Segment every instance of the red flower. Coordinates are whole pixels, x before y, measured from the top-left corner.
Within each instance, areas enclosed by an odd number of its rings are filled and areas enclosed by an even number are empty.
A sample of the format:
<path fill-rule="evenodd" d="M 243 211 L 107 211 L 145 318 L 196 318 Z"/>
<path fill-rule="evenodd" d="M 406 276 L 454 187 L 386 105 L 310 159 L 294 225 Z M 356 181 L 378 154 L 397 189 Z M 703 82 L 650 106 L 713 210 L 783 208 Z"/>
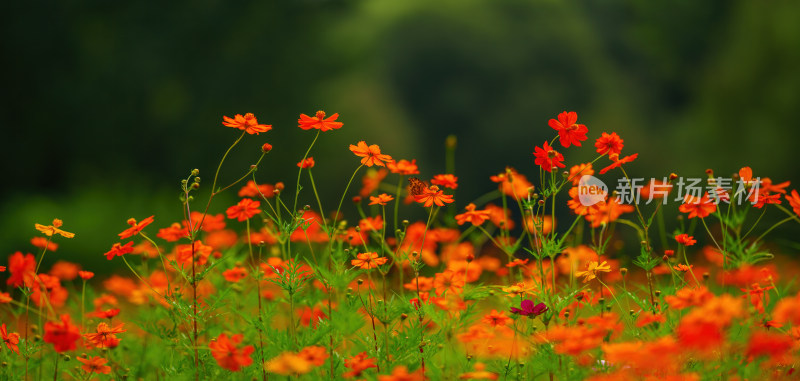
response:
<path fill-rule="evenodd" d="M 22 286 L 24 284 L 29 285 L 33 283 L 34 273 L 36 266 L 36 258 L 31 254 L 26 254 L 24 255 L 19 251 L 8 257 L 8 271 L 10 274 L 7 284 L 16 287 Z"/>
<path fill-rule="evenodd" d="M 129 253 L 133 252 L 133 241 L 131 241 L 122 246 L 120 243 L 115 243 L 109 251 L 105 253 L 105 255 L 109 261 L 115 256 L 122 256 Z"/>
<path fill-rule="evenodd" d="M 94 373 L 103 374 L 107 374 L 111 372 L 111 367 L 107 366 L 108 360 L 98 356 L 95 356 L 90 359 L 81 357 L 75 357 L 78 361 L 84 364 L 81 368 L 86 372 L 90 374 Z"/>
<path fill-rule="evenodd" d="M 457 183 L 458 179 L 457 177 L 451 174 L 439 174 L 435 175 L 431 182 L 433 184 L 445 187 L 452 189 L 457 189 L 458 185 Z"/>
<path fill-rule="evenodd" d="M 227 217 L 231 219 L 236 219 L 241 222 L 247 220 L 260 213 L 262 211 L 257 208 L 261 205 L 259 201 L 254 201 L 248 198 L 242 198 L 236 205 L 232 206 L 226 210 Z"/>
<path fill-rule="evenodd" d="M 297 166 L 303 169 L 307 169 L 312 168 L 315 166 L 315 162 L 313 157 L 309 157 L 297 163 Z"/>
<path fill-rule="evenodd" d="M 376 197 L 372 196 L 370 196 L 370 201 L 369 205 L 380 205 L 384 206 L 389 202 L 395 199 L 394 198 L 394 197 L 389 195 L 385 193 L 382 193 Z"/>
<path fill-rule="evenodd" d="M 466 206 L 466 212 L 455 216 L 458 225 L 462 225 L 466 222 L 471 222 L 473 225 L 478 226 L 482 224 L 491 217 L 491 212 L 487 210 L 475 210 L 476 206 L 474 203 L 471 203 Z"/>
<path fill-rule="evenodd" d="M 572 143 L 576 146 L 581 146 L 580 141 L 583 141 L 587 139 L 586 134 L 588 130 L 586 126 L 581 124 L 577 124 L 577 113 L 564 111 L 557 116 L 558 120 L 554 119 L 549 120 L 548 125 L 558 132 L 560 141 L 563 147 L 568 148 Z"/>
<path fill-rule="evenodd" d="M 681 213 L 689 213 L 688 218 L 693 218 L 695 217 L 704 218 L 712 213 L 716 211 L 716 204 L 711 202 L 707 193 L 699 199 L 687 194 L 684 199 L 684 203 L 678 207 Z"/>
<path fill-rule="evenodd" d="M 240 114 L 236 114 L 234 118 L 230 118 L 226 116 L 223 116 L 223 125 L 234 128 L 246 131 L 249 134 L 255 134 L 257 135 L 261 132 L 266 132 L 272 129 L 271 125 L 258 124 L 256 117 L 251 113 L 247 113 L 243 116 Z"/>
<path fill-rule="evenodd" d="M 222 274 L 226 281 L 230 282 L 235 283 L 246 277 L 249 274 L 245 268 L 237 266 L 231 269 L 226 270 Z"/>
<path fill-rule="evenodd" d="M 604 168 L 599 171 L 600 174 L 604 174 L 609 171 L 615 168 L 619 167 L 623 164 L 632 162 L 638 157 L 638 153 L 634 153 L 636 154 L 626 156 L 621 159 L 618 158 L 618 154 L 610 154 L 609 156 L 613 162 L 612 164 Z"/>
<path fill-rule="evenodd" d="M 304 114 L 301 114 L 298 120 L 298 127 L 304 130 L 315 129 L 322 131 L 327 131 L 342 128 L 343 123 L 334 121 L 339 117 L 339 113 L 335 113 L 326 119 L 326 113 L 323 111 L 317 111 L 315 117 L 310 117 Z"/>
<path fill-rule="evenodd" d="M 603 132 L 600 138 L 596 139 L 595 146 L 597 149 L 597 153 L 603 155 L 607 153 L 610 155 L 614 154 L 619 155 L 624 146 L 623 141 L 617 134 L 615 131 L 610 134 Z"/>
<path fill-rule="evenodd" d="M 680 244 L 684 245 L 685 246 L 689 246 L 693 245 L 697 242 L 694 238 L 693 236 L 689 236 L 688 234 L 681 234 L 675 236 L 676 241 Z"/>
<path fill-rule="evenodd" d="M 239 334 L 229 337 L 223 333 L 209 343 L 209 348 L 213 357 L 215 358 L 219 366 L 234 372 L 238 371 L 243 367 L 249 366 L 253 361 L 250 356 L 254 349 L 252 345 L 242 347 L 237 347 L 243 341 L 243 335 Z"/>
<path fill-rule="evenodd" d="M 18 346 L 20 339 L 20 335 L 17 333 L 7 333 L 6 323 L 3 323 L 0 327 L 0 337 L 8 348 L 13 351 L 19 355 L 19 351 Z"/>
<path fill-rule="evenodd" d="M 799 216 L 800 216 L 800 196 L 797 191 L 798 190 L 791 190 L 793 191 L 785 196 L 790 205 L 795 213 Z"/>
<path fill-rule="evenodd" d="M 419 174 L 418 166 L 416 164 L 416 158 L 409 162 L 408 160 L 403 159 L 396 162 L 387 163 L 387 168 L 393 173 L 403 175 L 410 175 Z"/>
<path fill-rule="evenodd" d="M 382 154 L 379 146 L 374 144 L 372 145 L 367 145 L 364 141 L 360 141 L 355 145 L 350 144 L 349 149 L 357 156 L 362 157 L 361 163 L 369 167 L 374 165 L 385 166 L 385 162 L 391 162 L 394 160 L 388 155 Z"/>
<path fill-rule="evenodd" d="M 131 227 L 122 232 L 118 234 L 120 239 L 124 239 L 129 238 L 140 233 L 142 229 L 143 229 L 154 221 L 154 216 L 150 216 L 141 221 L 137 223 L 137 222 L 134 218 L 130 218 L 127 222 Z"/>
<path fill-rule="evenodd" d="M 454 196 L 442 194 L 444 192 L 439 190 L 438 186 L 434 185 L 430 187 L 426 187 L 422 194 L 414 196 L 416 202 L 424 204 L 424 207 L 429 207 L 435 204 L 438 206 L 444 206 L 445 203 L 450 203 L 454 202 L 453 197 Z"/>
<path fill-rule="evenodd" d="M 76 349 L 76 343 L 81 337 L 79 328 L 71 323 L 70 315 L 65 314 L 60 317 L 60 323 L 52 322 L 45 323 L 45 334 L 43 338 L 44 342 L 52 343 L 56 352 L 62 352 Z"/>
<path fill-rule="evenodd" d="M 535 147 L 535 151 L 533 153 L 535 156 L 535 164 L 540 165 L 544 171 L 550 172 L 554 167 L 564 168 L 565 166 L 563 163 L 564 159 L 563 155 L 554 150 L 547 141 L 543 144 L 543 148 Z"/>

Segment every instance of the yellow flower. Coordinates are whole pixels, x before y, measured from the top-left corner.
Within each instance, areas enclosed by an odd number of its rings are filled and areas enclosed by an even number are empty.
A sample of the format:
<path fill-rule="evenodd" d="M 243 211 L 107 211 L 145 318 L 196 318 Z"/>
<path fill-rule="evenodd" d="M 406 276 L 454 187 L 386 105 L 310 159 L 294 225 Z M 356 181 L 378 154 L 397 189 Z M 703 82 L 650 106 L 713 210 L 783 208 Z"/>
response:
<path fill-rule="evenodd" d="M 599 264 L 595 261 L 590 261 L 587 267 L 587 270 L 583 271 L 576 272 L 575 275 L 577 277 L 585 277 L 582 283 L 586 283 L 596 278 L 596 272 L 610 272 L 611 268 L 605 260 Z"/>
<path fill-rule="evenodd" d="M 47 226 L 39 224 L 35 224 L 35 228 L 41 232 L 48 236 L 52 236 L 53 234 L 57 234 L 61 235 L 66 238 L 72 238 L 76 235 L 73 233 L 64 231 L 59 229 L 64 223 L 59 219 L 54 219 L 52 225 Z"/>

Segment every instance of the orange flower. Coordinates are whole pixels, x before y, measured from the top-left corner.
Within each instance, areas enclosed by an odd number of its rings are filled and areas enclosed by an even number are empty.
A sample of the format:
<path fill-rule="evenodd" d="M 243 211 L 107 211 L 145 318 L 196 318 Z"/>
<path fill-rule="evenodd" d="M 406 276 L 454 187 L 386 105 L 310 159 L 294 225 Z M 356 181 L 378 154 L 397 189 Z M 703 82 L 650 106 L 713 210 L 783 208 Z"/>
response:
<path fill-rule="evenodd" d="M 590 261 L 587 266 L 587 270 L 574 273 L 575 277 L 584 277 L 583 283 L 586 283 L 591 280 L 596 278 L 597 272 L 610 272 L 611 268 L 605 260 L 599 264 L 595 261 Z"/>
<path fill-rule="evenodd" d="M 491 312 L 483 317 L 482 322 L 493 327 L 493 328 L 497 328 L 498 326 L 503 327 L 509 324 L 513 320 L 509 317 L 505 316 L 505 311 L 498 311 L 493 309 Z"/>
<path fill-rule="evenodd" d="M 266 362 L 264 365 L 267 371 L 271 373 L 288 376 L 306 374 L 312 370 L 311 364 L 301 356 L 292 352 L 284 352 L 276 357 Z"/>
<path fill-rule="evenodd" d="M 95 275 L 93 272 L 85 271 L 79 271 L 78 274 L 83 280 L 87 280 L 91 279 Z"/>
<path fill-rule="evenodd" d="M 693 265 L 686 266 L 685 264 L 678 264 L 674 266 L 673 265 L 673 269 L 680 272 L 686 272 L 690 271 L 693 266 Z"/>
<path fill-rule="evenodd" d="M 510 211 L 499 206 L 492 204 L 488 204 L 484 206 L 485 210 L 489 212 L 489 218 L 492 223 L 496 226 L 504 230 L 510 230 L 515 227 L 515 223 L 510 217 Z"/>
<path fill-rule="evenodd" d="M 226 226 L 225 216 L 221 213 L 215 215 L 207 214 L 203 218 L 203 213 L 194 211 L 190 215 L 191 225 L 184 220 L 184 225 L 191 227 L 196 230 L 199 228 L 206 232 L 211 232 L 224 229 Z M 201 220 L 202 222 L 202 226 L 200 226 Z"/>
<path fill-rule="evenodd" d="M 683 204 L 679 206 L 680 212 L 689 214 L 687 218 L 693 218 L 695 217 L 704 218 L 716 211 L 717 205 L 711 202 L 707 193 L 700 198 L 695 197 L 688 194 L 685 196 Z"/>
<path fill-rule="evenodd" d="M 102 348 L 114 348 L 118 346 L 120 339 L 116 337 L 116 334 L 127 331 L 121 327 L 125 324 L 120 324 L 112 328 L 104 322 L 100 322 L 96 328 L 96 333 L 88 333 L 83 335 L 96 346 Z"/>
<path fill-rule="evenodd" d="M 233 268 L 226 270 L 222 274 L 225 280 L 232 283 L 236 283 L 247 276 L 248 274 L 247 270 L 242 267 L 237 266 Z"/>
<path fill-rule="evenodd" d="M 584 163 L 582 164 L 576 165 L 570 168 L 568 179 L 571 180 L 574 186 L 578 186 L 580 181 L 581 177 L 585 175 L 593 175 L 594 171 L 591 163 Z"/>
<path fill-rule="evenodd" d="M 416 202 L 423 204 L 424 207 L 429 207 L 435 204 L 438 206 L 444 206 L 445 203 L 450 203 L 454 202 L 453 196 L 443 194 L 443 191 L 439 190 L 438 186 L 433 185 L 430 187 L 426 187 L 422 194 L 414 196 Z"/>
<path fill-rule="evenodd" d="M 688 234 L 681 234 L 675 236 L 675 240 L 680 244 L 684 245 L 685 246 L 689 246 L 693 245 L 697 242 L 694 238 L 693 236 L 689 236 Z"/>
<path fill-rule="evenodd" d="M 377 170 L 370 168 L 366 172 L 366 174 L 362 178 L 362 188 L 359 193 L 361 197 L 366 197 L 370 195 L 373 191 L 377 190 L 380 185 L 381 181 L 387 176 L 389 172 L 385 168 L 381 168 Z"/>
<path fill-rule="evenodd" d="M 533 153 L 535 157 L 535 164 L 540 166 L 544 171 L 548 172 L 557 167 L 562 168 L 566 167 L 563 163 L 564 159 L 563 155 L 554 150 L 546 141 L 541 149 L 538 145 Z"/>
<path fill-rule="evenodd" d="M 412 373 L 408 373 L 407 367 L 401 365 L 394 368 L 392 374 L 388 375 L 378 375 L 378 381 L 424 381 L 425 379 L 424 375 L 421 368 L 416 371 Z"/>
<path fill-rule="evenodd" d="M 241 188 L 238 193 L 238 197 L 257 197 L 255 198 L 264 197 L 269 198 L 274 197 L 275 193 L 276 186 L 268 184 L 256 184 L 253 180 L 249 180 L 246 185 Z"/>
<path fill-rule="evenodd" d="M 380 231 L 384 226 L 384 222 L 381 216 L 377 216 L 375 217 L 367 217 L 359 221 L 359 226 L 361 231 L 363 232 L 376 231 Z"/>
<path fill-rule="evenodd" d="M 8 349 L 15 352 L 18 356 L 20 354 L 19 351 L 18 346 L 20 339 L 20 335 L 17 333 L 8 333 L 5 322 L 0 327 L 0 337 L 3 341 Z"/>
<path fill-rule="evenodd" d="M 432 180 L 431 178 L 431 183 L 437 185 L 452 189 L 457 189 L 458 185 L 457 183 L 458 179 L 457 177 L 451 174 L 436 174 Z"/>
<path fill-rule="evenodd" d="M 447 292 L 451 294 L 460 294 L 462 291 L 465 284 L 464 274 L 450 270 L 445 270 L 444 272 L 435 274 L 433 285 L 437 295 L 442 295 Z"/>
<path fill-rule="evenodd" d="M 309 169 L 314 167 L 315 166 L 315 162 L 313 157 L 309 157 L 297 163 L 297 166 L 303 169 Z"/>
<path fill-rule="evenodd" d="M 667 320 L 664 314 L 655 314 L 650 311 L 645 311 L 640 313 L 636 321 L 636 326 L 640 328 L 654 323 L 663 323 Z"/>
<path fill-rule="evenodd" d="M 587 140 L 586 133 L 589 131 L 585 125 L 576 123 L 578 117 L 576 112 L 572 111 L 571 112 L 563 111 L 557 116 L 558 120 L 554 119 L 550 119 L 547 124 L 558 132 L 560 141 L 563 147 L 568 148 L 571 144 L 577 146 L 581 146 L 580 140 L 581 141 Z"/>
<path fill-rule="evenodd" d="M 417 287 L 419 287 L 419 291 L 428 291 L 433 289 L 433 284 L 434 279 L 429 277 L 422 276 L 417 278 L 411 279 L 410 282 L 405 284 L 404 287 L 409 290 L 417 290 Z"/>
<path fill-rule="evenodd" d="M 368 358 L 366 352 L 362 352 L 349 359 L 344 359 L 345 367 L 351 369 L 350 371 L 343 374 L 343 377 L 348 378 L 356 377 L 360 376 L 362 372 L 370 368 L 377 368 L 376 361 L 374 358 Z"/>
<path fill-rule="evenodd" d="M 370 196 L 370 201 L 369 205 L 380 205 L 384 206 L 395 198 L 385 193 L 382 193 L 376 197 L 372 196 Z"/>
<path fill-rule="evenodd" d="M 685 288 L 678 290 L 675 295 L 669 295 L 665 296 L 665 300 L 671 309 L 684 309 L 693 306 L 700 306 L 704 304 L 709 300 L 713 298 L 713 294 L 711 293 L 704 287 L 695 288 L 685 287 Z"/>
<path fill-rule="evenodd" d="M 474 371 L 464 373 L 460 375 L 459 379 L 470 380 L 496 380 L 499 378 L 499 374 L 490 372 L 485 370 L 485 364 L 479 362 L 474 365 Z"/>
<path fill-rule="evenodd" d="M 71 323 L 70 315 L 65 314 L 61 316 L 59 323 L 53 322 L 49 322 L 45 323 L 45 334 L 42 341 L 54 344 L 54 350 L 59 353 L 70 350 L 76 349 L 76 343 L 81 337 L 79 328 Z"/>
<path fill-rule="evenodd" d="M 189 238 L 189 233 L 188 228 L 181 225 L 177 223 L 173 223 L 170 227 L 160 229 L 156 236 L 165 240 L 168 242 L 173 242 L 177 241 L 182 238 Z"/>
<path fill-rule="evenodd" d="M 243 347 L 239 347 L 243 339 L 243 334 L 237 334 L 230 337 L 223 333 L 209 343 L 209 348 L 218 365 L 233 372 L 239 371 L 243 367 L 249 366 L 253 361 L 250 356 L 255 347 L 251 345 Z"/>
<path fill-rule="evenodd" d="M 339 115 L 338 113 L 335 113 L 326 119 L 326 112 L 320 110 L 316 112 L 315 117 L 310 117 L 304 114 L 301 114 L 298 120 L 298 127 L 304 130 L 315 129 L 322 131 L 322 132 L 341 128 L 343 123 L 339 122 L 335 122 Z"/>
<path fill-rule="evenodd" d="M 475 210 L 476 207 L 474 203 L 471 203 L 466 206 L 466 212 L 455 216 L 458 225 L 462 225 L 466 222 L 471 222 L 473 225 L 478 226 L 484 223 L 488 219 L 490 218 L 490 211 L 486 210 Z"/>
<path fill-rule="evenodd" d="M 520 174 L 514 169 L 510 167 L 507 167 L 505 172 L 500 174 L 491 176 L 490 180 L 496 183 L 500 183 L 499 188 L 503 193 L 516 199 L 517 200 L 527 197 L 529 190 L 533 190 L 533 184 L 530 183 L 524 175 Z"/>
<path fill-rule="evenodd" d="M 45 248 L 49 251 L 56 251 L 59 245 L 43 237 L 38 236 L 31 239 L 31 243 L 35 246 L 41 249 L 45 249 Z"/>
<path fill-rule="evenodd" d="M 229 207 L 226 211 L 227 217 L 230 219 L 236 219 L 241 222 L 247 220 L 260 213 L 262 211 L 258 209 L 260 205 L 260 201 L 254 201 L 248 198 L 242 198 L 236 205 Z"/>
<path fill-rule="evenodd" d="M 234 118 L 230 118 L 226 116 L 223 116 L 223 125 L 226 126 L 239 129 L 245 131 L 249 134 L 255 134 L 257 135 L 262 132 L 266 132 L 272 129 L 271 125 L 258 124 L 256 117 L 251 113 L 247 113 L 243 116 L 240 114 L 236 114 Z"/>
<path fill-rule="evenodd" d="M 101 374 L 109 374 L 111 371 L 111 367 L 107 366 L 108 360 L 98 356 L 95 356 L 90 359 L 84 358 L 79 356 L 75 358 L 83 364 L 81 368 L 86 372 L 90 374 L 94 373 Z"/>
<path fill-rule="evenodd" d="M 396 162 L 387 162 L 387 168 L 393 173 L 403 175 L 410 175 L 419 174 L 418 167 L 416 163 L 416 158 L 410 161 L 403 159 Z"/>
<path fill-rule="evenodd" d="M 590 222 L 592 227 L 598 227 L 602 224 L 607 224 L 616 220 L 624 213 L 632 213 L 635 209 L 634 205 L 624 204 L 619 204 L 614 196 L 607 200 L 603 202 L 600 202 L 587 208 L 586 220 Z"/>
<path fill-rule="evenodd" d="M 626 156 L 621 159 L 618 158 L 618 154 L 609 155 L 609 157 L 613 162 L 612 164 L 604 168 L 599 171 L 600 174 L 604 174 L 612 169 L 617 168 L 624 164 L 632 162 L 638 157 L 638 153 L 634 153 L 636 154 Z"/>
<path fill-rule="evenodd" d="M 370 269 L 375 268 L 384 264 L 387 262 L 387 258 L 383 257 L 379 257 L 376 252 L 369 252 L 367 253 L 361 253 L 357 254 L 357 259 L 351 260 L 351 264 L 362 269 Z"/>
<path fill-rule="evenodd" d="M 63 281 L 69 281 L 73 280 L 77 277 L 81 267 L 77 264 L 73 263 L 67 261 L 59 260 L 52 266 L 48 274 L 55 277 Z"/>
<path fill-rule="evenodd" d="M 76 234 L 68 232 L 59 229 L 64 223 L 59 219 L 54 219 L 52 225 L 45 226 L 38 223 L 34 225 L 36 229 L 43 233 L 47 236 L 53 236 L 54 234 L 58 234 L 66 238 L 73 238 Z"/>
<path fill-rule="evenodd" d="M 357 156 L 362 157 L 361 163 L 369 167 L 374 165 L 385 166 L 385 162 L 392 162 L 393 160 L 390 155 L 381 154 L 380 147 L 377 145 L 367 145 L 364 141 L 360 141 L 355 145 L 350 144 L 349 149 Z"/>
<path fill-rule="evenodd" d="M 140 233 L 142 229 L 152 223 L 154 219 L 154 215 L 146 218 L 139 223 L 133 218 L 128 219 L 127 222 L 131 227 L 118 234 L 120 239 L 124 239 L 129 238 Z"/>
<path fill-rule="evenodd" d="M 597 153 L 603 155 L 607 153 L 610 155 L 614 154 L 619 155 L 624 146 L 623 141 L 617 134 L 615 131 L 610 134 L 603 132 L 600 138 L 596 139 L 595 146 L 597 149 Z"/>
<path fill-rule="evenodd" d="M 325 362 L 329 355 L 326 348 L 321 346 L 309 346 L 302 349 L 298 354 L 298 356 L 315 366 L 322 366 Z"/>
<path fill-rule="evenodd" d="M 109 261 L 115 256 L 122 256 L 131 253 L 133 250 L 133 240 L 123 245 L 120 243 L 115 243 L 109 251 L 104 254 Z"/>

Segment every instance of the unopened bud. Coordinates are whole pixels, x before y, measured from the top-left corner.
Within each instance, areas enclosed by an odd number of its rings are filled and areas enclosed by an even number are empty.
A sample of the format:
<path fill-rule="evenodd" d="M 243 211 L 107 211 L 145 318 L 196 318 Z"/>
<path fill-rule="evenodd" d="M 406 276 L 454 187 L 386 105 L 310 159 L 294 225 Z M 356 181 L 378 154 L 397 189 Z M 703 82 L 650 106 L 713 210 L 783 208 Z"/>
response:
<path fill-rule="evenodd" d="M 620 268 L 620 272 L 622 276 L 626 276 L 626 275 L 628 271 L 628 269 L 626 268 Z"/>
<path fill-rule="evenodd" d="M 358 285 L 362 285 L 364 282 L 364 280 L 362 279 L 358 279 L 357 282 Z"/>
<path fill-rule="evenodd" d="M 363 199 L 359 196 L 356 196 L 352 198 L 352 202 L 355 204 L 359 204 L 362 200 Z"/>
<path fill-rule="evenodd" d="M 308 205 L 304 205 L 303 208 L 304 211 L 308 211 L 312 208 Z"/>
<path fill-rule="evenodd" d="M 449 148 L 455 148 L 457 145 L 457 137 L 454 135 L 450 135 L 446 137 L 445 144 L 448 149 Z"/>
<path fill-rule="evenodd" d="M 655 292 L 655 296 L 658 297 L 660 297 L 661 293 L 661 291 L 660 290 L 656 290 Z"/>
<path fill-rule="evenodd" d="M 563 171 L 562 173 L 562 177 L 565 179 L 569 178 L 569 172 L 567 171 Z"/>
<path fill-rule="evenodd" d="M 545 204 L 545 200 L 538 200 L 538 205 L 540 206 L 544 206 Z"/>
<path fill-rule="evenodd" d="M 272 145 L 268 143 L 264 143 L 261 148 L 262 150 L 262 152 L 267 153 L 271 151 L 273 147 Z"/>
<path fill-rule="evenodd" d="M 198 170 L 200 169 L 194 169 L 191 171 L 191 175 L 194 176 L 198 176 L 200 171 Z"/>
<path fill-rule="evenodd" d="M 705 282 L 706 281 L 709 279 L 710 275 L 708 272 L 704 272 L 702 275 L 702 276 Z"/>
<path fill-rule="evenodd" d="M 671 173 L 669 176 L 669 180 L 672 181 L 677 179 L 678 177 L 679 176 L 675 173 Z"/>

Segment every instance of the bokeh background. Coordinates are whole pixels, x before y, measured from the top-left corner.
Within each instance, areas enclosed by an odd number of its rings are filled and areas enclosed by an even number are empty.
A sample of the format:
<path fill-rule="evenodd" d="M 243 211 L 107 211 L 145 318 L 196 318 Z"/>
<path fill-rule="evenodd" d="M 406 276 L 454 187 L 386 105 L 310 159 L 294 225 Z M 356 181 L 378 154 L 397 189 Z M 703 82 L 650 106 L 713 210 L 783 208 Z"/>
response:
<path fill-rule="evenodd" d="M 300 0 L 247 2 L 198 0 L 158 2 L 58 1 L 3 2 L 0 121 L 3 125 L 0 201 L 0 258 L 19 250 L 29 253 L 34 222 L 47 223 L 57 216 L 78 236 L 55 255 L 106 265 L 104 256 L 129 217 L 156 216 L 155 228 L 180 220 L 179 180 L 198 167 L 208 188 L 217 161 L 239 133 L 221 125 L 222 115 L 251 112 L 275 129 L 257 137 L 248 137 L 224 166 L 229 180 L 256 160 L 260 144 L 270 141 L 276 147 L 258 173 L 260 181 L 294 183 L 297 163 L 314 134 L 295 127 L 299 113 L 339 112 L 345 128 L 323 135 L 312 153 L 318 162 L 315 176 L 327 205 L 334 205 L 357 162 L 346 146 L 363 139 L 397 158 L 416 158 L 425 178 L 444 171 L 444 137 L 457 134 L 456 175 L 460 178 L 459 207 L 496 186 L 488 178 L 510 165 L 533 178 L 533 147 L 554 136 L 546 121 L 562 110 L 574 110 L 589 128 L 588 148 L 562 150 L 569 164 L 592 158 L 591 142 L 604 131 L 617 131 L 625 140 L 627 153 L 640 152 L 639 160 L 629 166 L 633 175 L 660 177 L 672 172 L 700 178 L 707 167 L 725 176 L 748 164 L 759 175 L 800 184 L 796 162 L 800 128 L 800 3 L 793 1 L 720 0 L 655 2 L 642 0 L 592 1 L 365 0 L 361 1 Z M 234 202 L 234 194 L 216 200 L 212 211 L 219 213 Z"/>

